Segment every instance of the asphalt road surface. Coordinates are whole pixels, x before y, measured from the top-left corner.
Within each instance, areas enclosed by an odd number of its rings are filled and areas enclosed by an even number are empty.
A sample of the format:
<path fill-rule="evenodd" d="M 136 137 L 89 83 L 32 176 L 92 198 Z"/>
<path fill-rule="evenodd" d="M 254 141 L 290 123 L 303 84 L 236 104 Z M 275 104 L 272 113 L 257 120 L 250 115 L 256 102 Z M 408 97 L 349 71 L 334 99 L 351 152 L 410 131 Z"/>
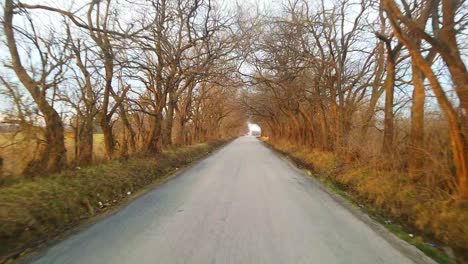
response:
<path fill-rule="evenodd" d="M 204 263 L 363 263 L 413 263 L 383 238 L 332 198 L 311 180 L 301 174 L 273 152 L 252 137 L 242 137 L 187 170 L 177 177 L 138 198 L 116 214 L 102 220 L 83 231 L 70 237 L 48 249 L 35 259 L 33 263 L 113 263 Z"/>

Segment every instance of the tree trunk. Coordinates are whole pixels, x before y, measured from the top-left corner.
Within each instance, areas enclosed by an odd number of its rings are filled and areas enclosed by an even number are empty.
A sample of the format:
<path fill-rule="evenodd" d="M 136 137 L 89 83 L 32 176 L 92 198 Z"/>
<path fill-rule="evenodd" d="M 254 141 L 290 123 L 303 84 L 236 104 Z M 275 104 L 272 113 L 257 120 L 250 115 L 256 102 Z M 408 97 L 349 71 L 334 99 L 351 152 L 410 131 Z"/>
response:
<path fill-rule="evenodd" d="M 136 134 L 131 125 L 126 112 L 125 108 L 122 103 L 119 107 L 120 115 L 122 122 L 129 135 L 127 138 L 129 142 L 130 148 L 131 151 L 134 152 L 136 151 L 136 138 L 135 140 Z"/>
<path fill-rule="evenodd" d="M 412 59 L 412 63 L 421 71 L 428 80 L 431 86 L 435 96 L 443 112 L 447 119 L 449 125 L 451 142 L 453 155 L 453 159 L 456 171 L 456 175 L 458 183 L 458 195 L 460 199 L 468 199 L 468 141 L 464 132 L 464 118 L 459 116 L 431 68 L 429 64 L 423 57 L 415 42 L 411 38 L 404 33 L 397 21 L 395 11 L 397 9 L 396 5 L 393 1 L 385 0 L 384 4 L 387 15 L 391 21 L 394 33 L 401 42 L 407 47 Z M 463 98 L 460 98 L 460 102 L 462 102 Z M 454 77 L 452 73 L 452 79 Z"/>
<path fill-rule="evenodd" d="M 157 115 L 153 117 L 153 121 L 151 125 L 151 129 L 147 139 L 146 142 L 145 151 L 151 154 L 161 153 L 161 146 L 162 122 L 162 115 L 163 114 L 159 113 Z"/>
<path fill-rule="evenodd" d="M 382 150 L 383 154 L 389 157 L 393 150 L 394 128 L 394 119 L 393 108 L 394 96 L 395 74 L 395 57 L 391 48 L 388 48 L 387 53 L 388 53 L 387 60 L 387 74 L 386 79 L 384 84 L 385 92 L 384 127 L 383 145 Z"/>
<path fill-rule="evenodd" d="M 66 150 L 64 142 L 64 129 L 62 121 L 60 117 L 53 107 L 47 106 L 46 109 L 42 110 L 45 119 L 46 127 L 46 133 L 45 133 L 48 155 L 48 159 L 46 162 L 46 172 L 56 172 L 62 170 L 66 165 Z"/>
<path fill-rule="evenodd" d="M 411 141 L 409 153 L 409 173 L 412 178 L 417 178 L 423 172 L 424 164 L 424 154 L 423 150 L 424 142 L 424 106 L 425 100 L 424 77 L 420 70 L 414 65 L 412 65 L 412 77 L 414 89 L 413 92 L 413 102 L 411 110 Z"/>
<path fill-rule="evenodd" d="M 76 136 L 77 140 L 77 152 L 76 159 L 77 165 L 83 166 L 88 165 L 92 162 L 93 158 L 93 117 L 85 117 L 83 122 L 78 126 L 78 132 Z"/>
<path fill-rule="evenodd" d="M 100 121 L 100 125 L 103 135 L 104 147 L 105 151 L 106 159 L 113 159 L 114 157 L 115 147 L 115 143 L 111 124 L 107 117 L 102 117 Z"/>
<path fill-rule="evenodd" d="M 185 142 L 185 132 L 186 134 L 185 127 L 185 118 L 182 116 L 180 116 L 179 121 L 179 128 L 178 133 L 176 139 L 176 143 L 180 145 L 184 145 L 188 142 Z"/>
<path fill-rule="evenodd" d="M 373 119 L 375 114 L 375 110 L 378 102 L 384 90 L 381 88 L 383 75 L 385 67 L 384 68 L 385 58 L 385 46 L 383 42 L 379 41 L 377 48 L 376 60 L 375 73 L 375 77 L 372 83 L 372 91 L 368 108 L 366 110 L 365 114 L 363 118 L 363 124 L 361 128 L 361 144 L 363 144 L 367 138 L 368 130 Z M 380 1 L 379 6 L 379 15 L 380 29 L 379 34 L 384 35 L 386 31 L 386 20 L 384 16 L 383 4 Z"/>
<path fill-rule="evenodd" d="M 66 150 L 64 142 L 64 129 L 61 118 L 55 110 L 45 101 L 38 103 L 38 107 L 44 117 L 45 125 L 44 133 L 45 141 L 42 148 L 39 150 L 38 158 L 29 162 L 24 171 L 24 174 L 31 175 L 33 176 L 39 174 L 58 172 L 66 166 Z"/>
<path fill-rule="evenodd" d="M 45 123 L 45 146 L 40 154 L 39 162 L 33 161 L 27 166 L 26 170 L 32 173 L 43 172 L 57 172 L 66 166 L 66 151 L 64 139 L 64 127 L 60 116 L 47 100 L 46 96 L 40 88 L 37 81 L 33 80 L 22 65 L 15 39 L 14 34 L 13 26 L 14 4 L 12 0 L 6 0 L 4 8 L 4 21 L 3 26 L 12 62 L 12 67 L 20 81 L 29 92 L 37 105 L 39 110 L 43 115 Z M 38 170 L 34 170 L 35 166 Z"/>
<path fill-rule="evenodd" d="M 165 118 L 165 123 L 163 133 L 163 145 L 166 146 L 172 145 L 172 131 L 174 115 L 174 110 L 176 105 L 176 101 L 175 103 L 174 100 L 172 93 L 169 96 L 169 101 L 167 107 L 167 114 Z"/>
<path fill-rule="evenodd" d="M 368 131 L 375 114 L 375 110 L 378 102 L 383 91 L 384 90 L 373 89 L 370 100 L 368 108 L 367 108 L 363 118 L 363 124 L 361 128 L 362 141 L 363 143 L 366 139 L 366 138 Z"/>
<path fill-rule="evenodd" d="M 112 52 L 110 50 L 105 44 L 105 48 L 100 47 L 104 50 L 104 57 L 105 79 L 105 86 L 103 96 L 103 102 L 101 111 L 100 116 L 100 125 L 104 136 L 105 154 L 107 159 L 114 159 L 115 149 L 115 142 L 112 129 L 111 119 L 112 113 L 109 113 L 109 104 L 110 98 L 112 91 L 113 67 L 114 65 Z"/>

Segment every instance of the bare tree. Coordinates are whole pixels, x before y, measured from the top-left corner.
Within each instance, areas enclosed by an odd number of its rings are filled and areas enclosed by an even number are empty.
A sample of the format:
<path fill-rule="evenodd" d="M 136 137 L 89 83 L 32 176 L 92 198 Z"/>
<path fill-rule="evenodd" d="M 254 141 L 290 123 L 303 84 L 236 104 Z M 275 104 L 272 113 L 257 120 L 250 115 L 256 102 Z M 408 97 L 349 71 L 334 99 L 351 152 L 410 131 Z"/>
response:
<path fill-rule="evenodd" d="M 30 34 L 20 30 L 19 32 L 32 43 L 40 60 L 40 68 L 28 72 L 28 70 L 23 66 L 23 62 L 19 52 L 13 22 L 13 17 L 18 14 L 21 9 L 13 0 L 5 1 L 3 26 L 11 59 L 11 66 L 20 81 L 29 92 L 43 116 L 45 125 L 45 143 L 42 149 L 38 160 L 31 162 L 27 170 L 31 172 L 43 171 L 52 172 L 62 169 L 66 164 L 66 151 L 64 141 L 64 130 L 63 123 L 59 114 L 53 106 L 55 94 L 59 85 L 63 80 L 63 76 L 64 66 L 67 62 L 69 57 L 65 50 L 65 44 L 61 48 L 59 43 L 54 42 L 53 38 L 46 39 L 38 35 L 31 18 L 25 13 L 29 21 L 30 29 Z M 39 76 L 32 75 L 36 70 L 40 72 Z M 52 99 L 49 98 L 52 92 Z"/>
<path fill-rule="evenodd" d="M 436 9 L 436 11 L 427 11 L 431 14 L 438 14 L 438 8 L 441 8 L 442 16 L 442 25 L 439 35 L 438 31 L 429 33 L 411 17 L 405 16 L 395 2 L 391 0 L 383 0 L 385 10 L 393 28 L 394 33 L 409 51 L 412 59 L 412 63 L 425 75 L 429 82 L 440 106 L 446 117 L 449 123 L 454 162 L 458 181 L 459 196 L 464 199 L 468 199 L 468 146 L 466 132 L 468 105 L 468 74 L 460 53 L 456 39 L 455 16 L 457 9 L 462 8 L 459 3 L 447 0 L 442 0 L 440 5 L 436 2 L 432 2 L 425 7 L 429 9 Z M 416 40 L 412 36 L 417 36 L 429 43 L 443 59 L 451 75 L 460 104 L 462 111 L 457 111 L 455 106 L 449 99 L 438 78 L 431 68 L 431 62 L 424 58 Z"/>

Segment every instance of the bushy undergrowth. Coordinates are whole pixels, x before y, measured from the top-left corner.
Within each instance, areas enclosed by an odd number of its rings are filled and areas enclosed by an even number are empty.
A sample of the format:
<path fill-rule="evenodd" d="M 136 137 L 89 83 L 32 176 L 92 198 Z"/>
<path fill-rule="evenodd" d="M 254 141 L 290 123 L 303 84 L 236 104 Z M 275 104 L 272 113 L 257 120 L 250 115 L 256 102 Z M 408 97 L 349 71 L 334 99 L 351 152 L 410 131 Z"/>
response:
<path fill-rule="evenodd" d="M 423 237 L 433 238 L 455 249 L 464 255 L 468 252 L 468 203 L 463 201 L 457 201 L 448 193 L 433 187 L 423 181 L 413 180 L 403 172 L 381 167 L 378 161 L 356 161 L 348 164 L 338 157 L 335 153 L 312 150 L 304 146 L 297 146 L 282 142 L 267 142 L 278 150 L 287 154 L 296 160 L 314 171 L 318 177 L 330 180 L 351 195 L 354 200 L 371 206 L 377 213 L 386 218 L 393 219 L 405 225 L 416 233 L 414 240 Z M 465 259 L 466 256 L 458 256 Z"/>
<path fill-rule="evenodd" d="M 136 156 L 124 161 L 111 161 L 81 169 L 65 171 L 59 174 L 43 177 L 25 179 L 12 185 L 0 187 L 0 256 L 25 247 L 33 245 L 40 241 L 56 235 L 61 231 L 77 223 L 81 220 L 92 216 L 105 208 L 117 203 L 135 191 L 151 183 L 155 180 L 178 168 L 204 156 L 216 148 L 220 147 L 226 141 L 218 141 L 191 146 L 170 149 L 155 157 L 144 156 L 136 157 Z"/>

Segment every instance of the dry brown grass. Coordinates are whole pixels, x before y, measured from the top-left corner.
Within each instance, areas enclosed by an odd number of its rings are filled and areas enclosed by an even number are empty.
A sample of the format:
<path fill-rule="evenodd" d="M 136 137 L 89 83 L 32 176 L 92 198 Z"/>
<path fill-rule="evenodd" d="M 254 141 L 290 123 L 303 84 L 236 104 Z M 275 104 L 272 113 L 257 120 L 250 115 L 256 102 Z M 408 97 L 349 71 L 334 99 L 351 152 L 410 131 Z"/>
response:
<path fill-rule="evenodd" d="M 26 139 L 24 134 L 18 133 L 0 133 L 0 155 L 4 160 L 3 174 L 13 176 L 19 176 L 23 171 L 29 161 L 34 158 L 34 154 L 36 153 L 36 147 L 35 140 L 30 140 Z M 94 134 L 94 144 L 93 146 L 95 161 L 101 161 L 104 157 L 103 134 Z M 70 164 L 75 158 L 75 154 L 74 133 L 65 133 L 65 144 L 67 151 L 67 160 Z"/>
<path fill-rule="evenodd" d="M 383 161 L 376 158 L 356 161 L 348 164 L 345 159 L 330 152 L 323 152 L 303 146 L 299 146 L 283 141 L 279 142 L 268 142 L 275 148 L 286 153 L 313 170 L 319 177 L 328 179 L 351 195 L 360 203 L 367 204 L 379 214 L 402 224 L 420 236 L 434 239 L 457 250 L 459 253 L 468 252 L 468 202 L 457 201 L 452 197 L 450 183 L 450 174 L 448 174 L 446 160 L 426 164 L 427 171 L 425 175 L 417 179 L 411 179 L 405 172 L 397 166 L 388 167 L 387 164 L 399 164 L 400 161 Z M 443 157 L 447 154 L 442 148 L 435 154 Z M 431 159 L 437 159 L 435 155 L 431 155 Z M 404 161 L 400 165 L 404 167 Z M 433 144 L 430 148 L 435 148 Z"/>

